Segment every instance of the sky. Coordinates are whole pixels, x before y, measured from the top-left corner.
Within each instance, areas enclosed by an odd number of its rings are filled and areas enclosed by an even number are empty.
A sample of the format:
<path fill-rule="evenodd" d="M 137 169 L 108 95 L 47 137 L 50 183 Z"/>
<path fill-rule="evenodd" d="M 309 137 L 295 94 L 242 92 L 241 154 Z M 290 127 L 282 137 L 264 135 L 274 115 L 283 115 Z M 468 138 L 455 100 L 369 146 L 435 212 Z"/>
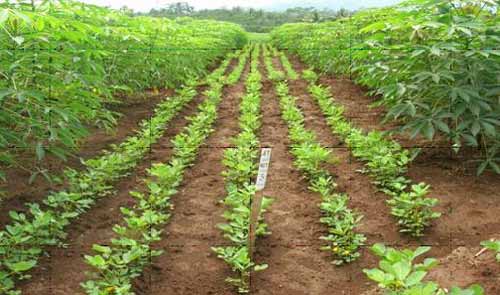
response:
<path fill-rule="evenodd" d="M 400 0 L 298 0 L 211 0 L 81 0 L 82 2 L 105 6 L 109 6 L 115 8 L 119 8 L 125 5 L 137 11 L 148 11 L 152 8 L 159 8 L 164 7 L 171 3 L 180 2 L 186 2 L 198 9 L 211 9 L 224 7 L 229 8 L 236 6 L 268 9 L 275 10 L 282 10 L 287 8 L 299 6 L 306 7 L 312 6 L 320 8 L 326 8 L 337 9 L 341 8 L 354 9 L 379 6 L 385 6 L 401 2 Z"/>

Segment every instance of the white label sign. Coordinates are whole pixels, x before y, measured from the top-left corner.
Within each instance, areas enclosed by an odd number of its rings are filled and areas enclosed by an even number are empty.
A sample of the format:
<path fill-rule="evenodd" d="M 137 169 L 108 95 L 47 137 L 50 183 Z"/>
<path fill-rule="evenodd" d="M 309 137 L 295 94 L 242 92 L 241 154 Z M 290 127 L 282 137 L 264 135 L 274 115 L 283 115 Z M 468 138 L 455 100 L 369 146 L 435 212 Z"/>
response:
<path fill-rule="evenodd" d="M 264 189 L 266 183 L 267 175 L 271 157 L 271 148 L 263 148 L 261 152 L 261 156 L 260 160 L 258 173 L 256 181 L 256 187 L 257 191 Z"/>

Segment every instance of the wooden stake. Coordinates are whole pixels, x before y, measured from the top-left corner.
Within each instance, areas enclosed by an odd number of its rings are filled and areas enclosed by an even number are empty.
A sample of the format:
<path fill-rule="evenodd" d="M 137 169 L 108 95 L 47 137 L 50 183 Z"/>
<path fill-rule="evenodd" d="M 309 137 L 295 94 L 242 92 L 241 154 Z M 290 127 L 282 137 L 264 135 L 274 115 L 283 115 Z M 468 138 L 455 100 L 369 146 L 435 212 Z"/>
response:
<path fill-rule="evenodd" d="M 250 260 L 252 261 L 255 248 L 256 232 L 258 226 L 258 222 L 261 211 L 263 198 L 264 198 L 263 190 L 265 186 L 267 178 L 267 174 L 270 162 L 271 154 L 271 148 L 262 148 L 258 174 L 256 182 L 256 193 L 251 201 L 250 222 L 249 228 L 248 245 L 248 251 Z"/>

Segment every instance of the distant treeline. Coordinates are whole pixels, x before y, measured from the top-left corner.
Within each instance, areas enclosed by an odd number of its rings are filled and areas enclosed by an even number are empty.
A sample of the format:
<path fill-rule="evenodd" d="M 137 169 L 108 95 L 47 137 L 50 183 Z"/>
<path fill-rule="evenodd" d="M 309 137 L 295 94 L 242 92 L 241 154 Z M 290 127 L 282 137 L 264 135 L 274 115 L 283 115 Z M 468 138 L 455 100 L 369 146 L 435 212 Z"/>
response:
<path fill-rule="evenodd" d="M 279 26 L 286 23 L 301 22 L 321 22 L 333 20 L 351 15 L 353 13 L 345 9 L 336 10 L 324 9 L 319 10 L 313 7 L 301 7 L 291 8 L 284 11 L 267 11 L 259 9 L 236 7 L 229 9 L 222 8 L 220 9 L 210 9 L 196 10 L 186 2 L 179 2 L 167 5 L 165 8 L 157 9 L 153 9 L 146 13 L 138 13 L 138 15 L 146 15 L 156 17 L 162 17 L 173 18 L 186 16 L 198 19 L 209 19 L 232 22 L 242 25 L 247 31 L 254 32 L 269 32 L 275 27 Z"/>

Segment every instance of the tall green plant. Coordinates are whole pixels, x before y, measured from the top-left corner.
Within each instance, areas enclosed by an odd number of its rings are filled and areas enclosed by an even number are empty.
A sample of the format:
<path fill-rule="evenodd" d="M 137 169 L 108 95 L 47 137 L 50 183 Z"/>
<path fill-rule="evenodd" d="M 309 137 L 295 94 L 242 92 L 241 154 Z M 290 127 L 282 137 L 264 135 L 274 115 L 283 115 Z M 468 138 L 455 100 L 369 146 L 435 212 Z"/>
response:
<path fill-rule="evenodd" d="M 246 35 L 238 25 L 206 20 L 195 21 L 190 19 L 174 20 L 145 17 L 130 17 L 122 12 L 72 1 L 47 0 L 39 2 L 34 6 L 28 5 L 23 1 L 9 1 L 0 3 L 0 164 L 24 166 L 29 169 L 32 165 L 16 161 L 17 151 L 27 152 L 32 155 L 37 167 L 43 166 L 43 161 L 48 153 L 63 159 L 76 150 L 87 133 L 86 125 L 94 125 L 109 129 L 113 128 L 117 115 L 107 108 L 110 103 L 119 103 L 122 97 L 151 88 L 161 88 L 178 86 L 188 79 L 206 74 L 206 68 L 224 55 L 228 50 L 242 47 L 246 41 Z"/>
<path fill-rule="evenodd" d="M 363 10 L 348 18 L 321 24 L 287 24 L 273 31 L 272 38 L 277 45 L 296 53 L 305 61 L 323 71 L 349 75 L 358 83 L 373 89 L 373 93 L 381 96 L 380 104 L 388 106 L 387 119 L 402 121 L 401 131 L 408 132 L 413 137 L 420 135 L 429 139 L 442 138 L 448 139 L 451 148 L 457 151 L 465 146 L 475 147 L 481 152 L 481 162 L 478 166 L 478 174 L 488 168 L 500 173 L 500 109 L 499 98 L 500 70 L 498 1 L 485 0 L 471 1 L 444 1 L 421 0 L 405 2 L 393 7 Z"/>

